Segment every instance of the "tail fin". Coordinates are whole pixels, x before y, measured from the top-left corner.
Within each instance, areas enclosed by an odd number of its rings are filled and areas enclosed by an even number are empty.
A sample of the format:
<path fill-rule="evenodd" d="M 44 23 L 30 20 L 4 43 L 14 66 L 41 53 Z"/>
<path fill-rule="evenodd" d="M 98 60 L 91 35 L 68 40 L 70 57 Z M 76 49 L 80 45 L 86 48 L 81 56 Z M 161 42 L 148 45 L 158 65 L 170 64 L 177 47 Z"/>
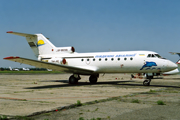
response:
<path fill-rule="evenodd" d="M 44 35 L 40 34 L 31 34 L 21 33 L 10 31 L 8 32 L 6 33 L 8 33 L 21 36 L 26 37 L 26 39 L 29 45 L 33 51 L 37 58 L 39 55 L 53 54 L 54 49 L 56 48 Z"/>
<path fill-rule="evenodd" d="M 12 68 L 10 67 L 9 68 L 12 72 Z"/>

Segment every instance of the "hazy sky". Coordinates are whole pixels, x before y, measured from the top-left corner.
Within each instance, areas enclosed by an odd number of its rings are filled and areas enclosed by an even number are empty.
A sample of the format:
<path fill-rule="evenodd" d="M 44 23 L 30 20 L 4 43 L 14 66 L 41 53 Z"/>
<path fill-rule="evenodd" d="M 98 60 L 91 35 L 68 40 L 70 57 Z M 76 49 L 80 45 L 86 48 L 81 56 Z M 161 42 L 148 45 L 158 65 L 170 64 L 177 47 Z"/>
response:
<path fill-rule="evenodd" d="M 50 40 L 55 46 L 59 47 L 74 46 L 77 53 L 78 52 L 93 52 L 119 51 L 142 50 L 148 50 L 157 52 L 162 56 L 175 62 L 180 58 L 175 55 L 170 55 L 169 52 L 180 52 L 180 1 L 178 0 L 0 0 L 0 67 L 25 67 L 29 65 L 20 65 L 19 63 L 3 60 L 4 57 L 13 56 L 17 56 L 36 59 L 31 49 L 27 43 L 25 37 L 8 34 L 5 32 L 12 31 L 34 34 L 39 33 L 43 33 L 46 37 L 50 38 Z"/>

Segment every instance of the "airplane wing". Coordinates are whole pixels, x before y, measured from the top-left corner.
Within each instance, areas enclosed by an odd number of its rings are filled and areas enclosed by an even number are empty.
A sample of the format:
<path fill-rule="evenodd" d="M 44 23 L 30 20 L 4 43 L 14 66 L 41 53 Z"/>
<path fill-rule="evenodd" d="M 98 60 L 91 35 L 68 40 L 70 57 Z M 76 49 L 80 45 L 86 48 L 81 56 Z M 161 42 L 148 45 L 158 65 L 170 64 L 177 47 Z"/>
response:
<path fill-rule="evenodd" d="M 68 73 L 84 74 L 88 74 L 88 75 L 93 73 L 94 71 L 95 73 L 95 69 L 91 68 L 83 68 L 71 66 L 58 64 L 45 62 L 31 59 L 19 57 L 15 56 L 15 57 L 12 56 L 10 57 L 3 58 L 3 59 L 12 61 L 21 63 L 22 64 L 26 64 L 34 66 L 41 68 L 54 69 L 52 70 L 60 71 Z"/>

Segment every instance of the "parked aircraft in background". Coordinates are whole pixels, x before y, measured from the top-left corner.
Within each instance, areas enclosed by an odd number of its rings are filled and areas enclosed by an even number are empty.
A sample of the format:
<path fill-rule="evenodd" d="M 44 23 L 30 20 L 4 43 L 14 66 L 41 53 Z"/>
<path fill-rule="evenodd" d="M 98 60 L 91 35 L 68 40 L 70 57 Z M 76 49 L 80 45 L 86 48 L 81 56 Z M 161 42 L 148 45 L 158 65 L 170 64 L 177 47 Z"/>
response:
<path fill-rule="evenodd" d="M 47 71 L 52 71 L 52 69 L 47 69 Z"/>
<path fill-rule="evenodd" d="M 21 70 L 25 71 L 29 71 L 30 69 L 28 68 L 24 68 Z"/>
<path fill-rule="evenodd" d="M 10 67 L 8 68 L 12 71 L 18 71 L 20 70 L 16 68 L 12 68 Z"/>
<path fill-rule="evenodd" d="M 132 51 L 110 52 L 106 52 L 84 53 L 76 53 L 74 47 L 56 47 L 45 37 L 41 34 L 31 34 L 21 33 L 9 31 L 8 33 L 12 34 L 26 37 L 27 42 L 32 49 L 36 56 L 38 60 L 36 60 L 15 56 L 17 57 L 7 57 L 3 59 L 21 63 L 35 66 L 40 68 L 44 68 L 71 73 L 74 74 L 70 76 L 69 81 L 70 84 L 76 84 L 81 79 L 79 75 L 90 75 L 89 79 L 90 83 L 96 83 L 100 74 L 103 73 L 142 73 L 146 74 L 148 79 L 144 80 L 143 85 L 150 85 L 151 79 L 152 76 L 161 74 L 161 73 L 176 69 L 177 65 L 169 60 L 161 57 L 158 53 L 150 51 Z"/>

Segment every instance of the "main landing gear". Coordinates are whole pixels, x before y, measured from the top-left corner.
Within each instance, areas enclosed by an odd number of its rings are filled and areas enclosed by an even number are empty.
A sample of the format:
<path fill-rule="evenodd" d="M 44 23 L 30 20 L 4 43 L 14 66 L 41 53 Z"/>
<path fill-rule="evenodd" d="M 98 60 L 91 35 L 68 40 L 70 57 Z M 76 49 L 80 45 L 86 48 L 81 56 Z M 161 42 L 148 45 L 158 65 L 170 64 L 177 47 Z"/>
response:
<path fill-rule="evenodd" d="M 73 76 L 72 74 L 69 78 L 69 84 L 77 84 L 79 82 L 77 81 L 81 79 L 79 75 L 75 74 Z"/>
<path fill-rule="evenodd" d="M 79 75 L 77 74 L 73 74 L 75 75 L 71 75 L 69 78 L 69 84 L 76 84 L 79 82 L 77 81 L 81 79 Z M 89 78 L 90 83 L 93 84 L 97 83 L 97 82 L 99 75 L 99 74 L 95 75 L 91 75 Z"/>
<path fill-rule="evenodd" d="M 89 78 L 90 83 L 93 84 L 97 83 L 97 82 L 99 75 L 100 74 L 96 75 L 91 75 Z"/>

